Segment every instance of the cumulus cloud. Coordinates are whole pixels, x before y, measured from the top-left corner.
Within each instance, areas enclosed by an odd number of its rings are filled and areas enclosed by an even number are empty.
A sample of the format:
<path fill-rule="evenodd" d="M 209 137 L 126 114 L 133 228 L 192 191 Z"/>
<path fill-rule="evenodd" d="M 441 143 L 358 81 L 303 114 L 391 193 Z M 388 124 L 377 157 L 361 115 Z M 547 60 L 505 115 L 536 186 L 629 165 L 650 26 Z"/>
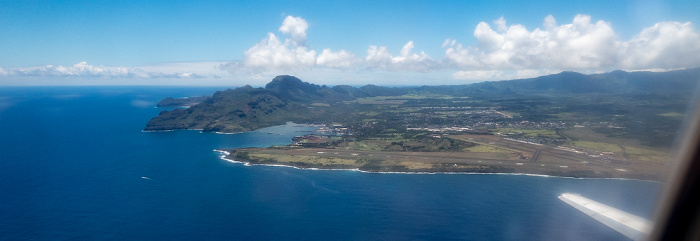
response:
<path fill-rule="evenodd" d="M 288 39 L 283 43 L 280 40 L 274 33 L 268 33 L 268 38 L 263 40 L 249 49 L 245 53 L 245 58 L 244 62 L 246 66 L 256 68 L 283 68 L 310 67 L 314 67 L 316 60 L 316 52 L 313 50 L 308 50 L 307 47 L 298 45 L 294 40 Z"/>
<path fill-rule="evenodd" d="M 268 33 L 268 37 L 244 52 L 245 56 L 244 62 L 245 66 L 257 69 L 292 69 L 302 67 L 313 67 L 316 63 L 316 51 L 308 49 L 305 45 L 306 37 L 306 31 L 308 28 L 308 24 L 303 18 L 299 17 L 287 16 L 278 30 L 288 36 L 283 43 L 274 33 Z"/>
<path fill-rule="evenodd" d="M 692 67 L 700 65 L 700 35 L 695 30 L 693 26 L 690 22 L 683 23 L 675 22 L 660 22 L 651 27 L 645 29 L 639 34 L 627 42 L 623 43 L 624 49 L 621 67 L 630 69 L 662 68 L 666 69 L 684 67 Z"/>
<path fill-rule="evenodd" d="M 362 68 L 396 71 L 413 71 L 422 72 L 431 70 L 439 64 L 423 52 L 413 53 L 414 44 L 411 40 L 402 48 L 399 55 L 395 56 L 391 54 L 385 46 L 370 46 L 364 59 L 356 57 L 354 53 L 345 50 L 333 51 L 329 49 L 323 49 L 320 54 L 305 45 L 306 39 L 306 32 L 309 26 L 305 19 L 299 17 L 287 16 L 278 30 L 285 36 L 284 40 L 273 33 L 268 33 L 268 37 L 244 52 L 243 66 L 237 65 L 228 66 L 233 72 L 237 68 L 248 67 L 250 72 L 261 73 L 277 70 L 283 70 L 288 71 L 292 70 L 322 68 L 326 67 L 339 69 Z"/>
<path fill-rule="evenodd" d="M 228 80 L 265 82 L 280 73 L 339 80 L 339 76 L 353 80 L 400 79 L 420 79 L 493 80 L 527 78 L 569 70 L 591 73 L 620 69 L 629 70 L 666 70 L 700 66 L 700 35 L 691 22 L 661 22 L 645 29 L 629 40 L 622 40 L 615 32 L 611 23 L 599 20 L 595 22 L 589 15 L 577 15 L 568 23 L 560 24 L 552 15 L 545 17 L 540 28 L 529 30 L 521 24 L 509 24 L 503 16 L 490 23 L 479 22 L 472 32 L 477 42 L 472 45 L 464 45 L 451 37 L 442 42 L 444 56 L 436 60 L 423 51 L 417 51 L 413 41 L 409 41 L 397 52 L 392 53 L 384 44 L 375 44 L 368 46 L 365 56 L 342 49 L 333 50 L 329 48 L 318 51 L 307 45 L 308 22 L 300 17 L 286 16 L 275 34 L 271 33 L 244 51 L 244 59 L 230 62 L 190 62 L 157 64 L 133 67 L 93 65 L 83 62 L 70 66 L 55 65 L 15 68 L 0 68 L 0 80 L 18 79 L 12 77 L 78 77 L 126 79 L 135 79 L 135 83 L 149 82 L 140 79 L 164 79 L 169 83 L 179 78 L 183 84 L 190 79 L 218 79 L 219 83 L 229 84 Z M 431 76 L 415 72 L 432 72 Z"/>
<path fill-rule="evenodd" d="M 536 69 L 589 70 L 606 70 L 618 68 L 630 69 L 694 67 L 700 64 L 700 38 L 691 23 L 665 22 L 646 29 L 629 41 L 621 41 L 609 23 L 604 21 L 591 22 L 591 17 L 586 15 L 577 15 L 571 23 L 560 26 L 551 14 L 544 19 L 543 27 L 529 31 L 523 26 L 518 24 L 508 25 L 503 17 L 495 21 L 495 30 L 486 22 L 479 23 L 473 32 L 478 44 L 474 46 L 464 46 L 453 39 L 446 39 L 442 45 L 445 50 L 445 65 L 467 70 L 499 69 L 501 70 Z M 467 73 L 474 74 L 479 72 L 455 73 L 455 77 L 465 77 Z"/>
<path fill-rule="evenodd" d="M 505 19 L 501 18 L 495 21 L 497 29 L 493 30 L 489 24 L 484 22 L 479 23 L 473 33 L 479 43 L 475 46 L 465 47 L 452 39 L 446 40 L 443 44 L 447 62 L 460 67 L 494 69 L 511 69 L 546 68 L 571 69 L 583 69 L 598 68 L 611 65 L 617 62 L 620 43 L 610 24 L 603 21 L 591 22 L 591 17 L 586 15 L 577 15 L 571 24 L 558 25 L 551 15 L 545 18 L 544 29 L 538 28 L 530 32 L 522 25 L 516 24 L 507 26 Z"/>
<path fill-rule="evenodd" d="M 367 55 L 365 59 L 367 67 L 375 69 L 399 71 L 397 70 L 417 71 L 421 71 L 423 72 L 431 70 L 437 66 L 437 62 L 431 59 L 426 53 L 422 51 L 418 54 L 411 52 L 414 47 L 413 41 L 410 41 L 403 46 L 398 56 L 393 56 L 385 46 L 370 46 L 367 51 Z"/>
<path fill-rule="evenodd" d="M 298 44 L 303 45 L 306 40 L 306 31 L 309 26 L 305 19 L 299 17 L 287 16 L 284 20 L 282 26 L 277 30 L 285 34 L 290 35 L 292 40 Z"/>
<path fill-rule="evenodd" d="M 334 52 L 329 49 L 325 49 L 318 55 L 317 59 L 316 64 L 320 66 L 324 66 L 336 68 L 349 68 L 354 66 L 362 60 L 356 58 L 354 54 L 350 52 L 343 50 L 338 52 Z"/>

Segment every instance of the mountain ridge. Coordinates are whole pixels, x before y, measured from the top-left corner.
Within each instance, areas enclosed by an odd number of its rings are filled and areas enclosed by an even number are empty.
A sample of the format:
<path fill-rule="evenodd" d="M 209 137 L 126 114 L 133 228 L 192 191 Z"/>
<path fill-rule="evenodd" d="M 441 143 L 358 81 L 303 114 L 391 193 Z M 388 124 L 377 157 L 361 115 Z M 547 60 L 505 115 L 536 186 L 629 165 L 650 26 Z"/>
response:
<path fill-rule="evenodd" d="M 382 96 L 399 96 L 409 94 L 431 94 L 480 98 L 496 98 L 512 96 L 590 94 L 625 94 L 634 93 L 658 96 L 678 96 L 689 98 L 700 78 L 700 68 L 661 72 L 628 72 L 619 70 L 606 73 L 589 75 L 568 71 L 534 78 L 498 81 L 490 81 L 472 84 L 410 87 L 387 87 L 372 85 L 366 85 L 358 88 L 346 85 L 340 85 L 332 87 L 311 84 L 291 75 L 281 75 L 276 77 L 263 88 L 255 88 L 248 85 L 241 87 L 217 92 L 200 103 L 188 108 L 162 112 L 148 122 L 144 130 L 148 131 L 190 129 L 201 129 L 207 132 L 235 132 L 248 131 L 269 126 L 282 124 L 288 121 L 303 122 L 312 122 L 316 120 L 322 120 L 333 112 L 328 106 L 360 98 Z"/>

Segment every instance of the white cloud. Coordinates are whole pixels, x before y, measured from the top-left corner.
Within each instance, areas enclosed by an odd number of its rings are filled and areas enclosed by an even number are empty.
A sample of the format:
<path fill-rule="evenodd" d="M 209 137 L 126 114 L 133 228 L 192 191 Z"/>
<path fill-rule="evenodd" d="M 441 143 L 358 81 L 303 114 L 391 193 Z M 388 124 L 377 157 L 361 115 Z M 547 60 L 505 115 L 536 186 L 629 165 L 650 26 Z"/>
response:
<path fill-rule="evenodd" d="M 221 65 L 228 64 L 228 62 L 219 61 L 221 62 L 185 62 L 163 63 L 136 67 L 139 69 L 147 73 L 172 75 L 176 75 L 182 77 L 197 77 L 195 76 L 204 77 L 217 78 L 224 75 L 228 75 L 228 71 L 221 69 Z"/>
<path fill-rule="evenodd" d="M 308 49 L 305 45 L 306 37 L 306 31 L 308 28 L 308 24 L 303 18 L 299 17 L 287 16 L 278 30 L 291 38 L 285 38 L 284 44 L 274 33 L 268 33 L 268 37 L 244 52 L 245 56 L 244 65 L 260 71 L 268 69 L 289 69 L 314 67 L 316 63 L 316 51 Z"/>
<path fill-rule="evenodd" d="M 591 17 L 586 15 L 577 15 L 570 24 L 559 25 L 551 15 L 545 18 L 543 23 L 544 29 L 538 28 L 529 32 L 524 26 L 516 24 L 508 26 L 502 17 L 495 21 L 496 30 L 492 29 L 488 23 L 480 22 L 473 32 L 478 42 L 475 46 L 464 46 L 453 39 L 446 39 L 442 45 L 445 50 L 445 65 L 464 70 L 453 74 L 454 79 L 496 79 L 527 78 L 551 73 L 555 70 L 575 70 L 585 72 L 597 72 L 618 69 L 636 70 L 641 69 L 673 69 L 699 66 L 700 62 L 700 36 L 691 23 L 663 22 L 645 29 L 638 35 L 627 41 L 620 40 L 609 23 L 603 21 L 591 22 Z M 491 70 L 498 70 L 516 73 L 506 74 Z"/>
<path fill-rule="evenodd" d="M 362 60 L 356 58 L 354 54 L 350 52 L 343 50 L 338 52 L 334 52 L 329 49 L 324 49 L 321 54 L 318 55 L 317 59 L 316 64 L 320 66 L 324 66 L 336 68 L 350 68 L 354 66 Z"/>
<path fill-rule="evenodd" d="M 8 70 L 9 75 L 20 76 L 39 76 L 62 77 L 128 77 L 132 76 L 139 77 L 143 71 L 134 68 L 124 67 L 118 67 L 96 66 L 90 65 L 85 62 L 81 62 L 71 66 L 53 65 L 49 65 L 37 67 L 15 68 Z"/>
<path fill-rule="evenodd" d="M 284 20 L 282 26 L 277 30 L 283 33 L 291 36 L 291 38 L 296 44 L 300 45 L 304 45 L 306 38 L 306 31 L 309 26 L 305 19 L 299 17 L 287 16 Z"/>
<path fill-rule="evenodd" d="M 410 41 L 402 47 L 399 56 L 394 56 L 389 52 L 385 46 L 370 46 L 367 51 L 367 55 L 365 59 L 368 68 L 377 69 L 397 71 L 416 71 L 423 72 L 433 70 L 437 66 L 437 62 L 433 61 L 426 53 L 422 51 L 418 54 L 411 52 L 414 47 L 413 41 Z"/>
<path fill-rule="evenodd" d="M 388 68 L 388 64 L 391 62 L 392 56 L 388 51 L 386 46 L 370 46 L 367 51 L 367 55 L 365 60 L 369 65 L 373 65 L 375 68 L 386 69 Z"/>
<path fill-rule="evenodd" d="M 522 69 L 524 70 L 519 70 L 515 71 L 515 76 L 510 79 L 515 79 L 532 78 L 545 75 L 552 74 L 556 73 L 561 71 L 555 71 L 543 69 Z"/>
<path fill-rule="evenodd" d="M 133 67 L 93 65 L 83 62 L 70 66 L 53 65 L 13 68 L 0 68 L 0 83 L 21 83 L 21 77 L 87 77 L 111 83 L 118 79 L 131 83 L 152 83 L 179 84 L 198 79 L 196 84 L 216 83 L 223 84 L 256 82 L 263 85 L 273 77 L 280 74 L 290 74 L 322 79 L 367 81 L 371 83 L 384 79 L 389 84 L 393 80 L 413 80 L 417 83 L 427 79 L 443 81 L 472 80 L 492 80 L 528 78 L 569 70 L 587 73 L 596 73 L 615 69 L 636 70 L 666 70 L 700 66 L 700 35 L 692 23 L 662 22 L 645 29 L 629 40 L 621 40 L 607 21 L 594 21 L 588 15 L 576 15 L 569 24 L 559 24 L 552 15 L 545 17 L 541 28 L 530 30 L 519 24 L 509 24 L 503 16 L 491 23 L 481 22 L 474 29 L 473 34 L 477 41 L 472 45 L 464 45 L 455 39 L 448 38 L 441 43 L 445 56 L 436 61 L 423 51 L 415 51 L 414 41 L 408 41 L 395 56 L 386 46 L 379 44 L 369 46 L 365 57 L 343 49 L 334 51 L 329 48 L 318 51 L 306 45 L 309 23 L 301 17 L 286 16 L 275 34 L 271 32 L 244 52 L 244 59 L 228 62 L 195 62 L 167 63 Z"/>
<path fill-rule="evenodd" d="M 690 22 L 683 23 L 675 22 L 661 22 L 643 30 L 640 34 L 634 37 L 629 41 L 624 43 L 625 51 L 623 52 L 624 56 L 621 63 L 621 67 L 629 69 L 662 68 L 666 69 L 684 67 L 692 67 L 700 65 L 700 35 L 695 30 Z"/>
<path fill-rule="evenodd" d="M 599 68 L 616 64 L 620 43 L 610 24 L 603 21 L 591 22 L 590 16 L 582 15 L 577 15 L 571 24 L 558 26 L 552 16 L 546 16 L 544 23 L 545 29 L 536 29 L 530 32 L 522 25 L 516 24 L 508 26 L 503 18 L 496 20 L 497 31 L 492 29 L 489 24 L 483 22 L 479 23 L 474 31 L 474 35 L 478 42 L 477 46 L 465 47 L 450 38 L 443 43 L 446 55 L 446 61 L 453 65 L 475 69 L 518 69 L 539 68 L 582 69 Z"/>
<path fill-rule="evenodd" d="M 316 58 L 316 52 L 313 50 L 309 50 L 305 47 L 296 45 L 294 41 L 288 39 L 283 43 L 272 33 L 268 33 L 268 38 L 263 40 L 246 51 L 245 56 L 244 64 L 249 67 L 256 68 L 284 68 L 311 67 L 315 66 Z"/>
<path fill-rule="evenodd" d="M 496 24 L 498 31 L 502 32 L 507 30 L 508 28 L 506 24 L 506 21 L 502 15 L 501 17 L 493 22 Z"/>
<path fill-rule="evenodd" d="M 49 65 L 37 67 L 26 67 L 14 68 L 5 70 L 3 75 L 19 77 L 79 77 L 102 78 L 186 78 L 190 79 L 195 78 L 202 78 L 206 76 L 213 77 L 217 77 L 213 73 L 218 70 L 217 66 L 222 63 L 218 62 L 200 63 L 190 63 L 190 66 L 186 63 L 165 64 L 137 67 L 126 67 L 120 66 L 116 67 L 110 66 L 93 66 L 84 61 L 71 66 L 53 65 Z M 211 68 L 200 68 L 205 65 L 209 65 Z M 190 67 L 200 65 L 199 69 Z"/>
<path fill-rule="evenodd" d="M 499 79 L 503 74 L 503 72 L 498 70 L 473 70 L 471 71 L 461 71 L 455 72 L 452 76 L 453 79 L 466 80 L 490 80 Z"/>
<path fill-rule="evenodd" d="M 481 64 L 477 58 L 468 47 L 466 48 L 462 46 L 463 45 L 458 43 L 453 39 L 447 39 L 443 44 L 443 48 L 448 47 L 445 51 L 445 60 L 443 64 L 459 68 L 470 68 L 474 69 L 479 67 Z"/>
<path fill-rule="evenodd" d="M 453 79 L 464 80 L 480 81 L 489 80 L 502 80 L 519 79 L 532 78 L 544 75 L 551 74 L 555 73 L 560 71 L 555 71 L 543 69 L 524 69 L 520 70 L 482 70 L 460 71 L 453 73 L 452 76 Z"/>
<path fill-rule="evenodd" d="M 613 29 L 610 23 L 603 21 L 592 22 L 589 15 L 577 15 L 570 24 L 558 25 L 555 19 L 550 15 L 543 20 L 543 29 L 537 28 L 530 32 L 522 25 L 516 24 L 508 26 L 502 17 L 495 21 L 496 31 L 488 23 L 480 22 L 473 32 L 478 44 L 474 46 L 464 46 L 453 39 L 446 39 L 442 45 L 445 50 L 444 65 L 466 70 L 462 73 L 455 73 L 454 77 L 477 76 L 479 72 L 468 72 L 472 70 L 511 70 L 534 69 L 554 69 L 588 71 L 597 71 L 623 68 L 627 69 L 692 67 L 700 65 L 700 36 L 691 23 L 663 22 L 646 29 L 629 41 L 621 41 Z"/>
<path fill-rule="evenodd" d="M 424 52 L 412 53 L 414 46 L 411 40 L 403 47 L 398 56 L 393 56 L 385 46 L 370 46 L 364 59 L 357 58 L 355 54 L 345 50 L 333 51 L 329 49 L 322 50 L 320 54 L 305 45 L 308 23 L 300 17 L 287 16 L 278 30 L 287 36 L 283 41 L 273 33 L 268 33 L 268 37 L 244 52 L 245 57 L 242 66 L 236 65 L 226 67 L 239 69 L 243 67 L 248 68 L 248 72 L 261 73 L 280 71 L 289 71 L 303 69 L 334 68 L 347 69 L 365 67 L 371 69 L 398 71 L 407 71 L 422 72 L 429 71 L 438 66 L 437 62 L 433 60 Z"/>

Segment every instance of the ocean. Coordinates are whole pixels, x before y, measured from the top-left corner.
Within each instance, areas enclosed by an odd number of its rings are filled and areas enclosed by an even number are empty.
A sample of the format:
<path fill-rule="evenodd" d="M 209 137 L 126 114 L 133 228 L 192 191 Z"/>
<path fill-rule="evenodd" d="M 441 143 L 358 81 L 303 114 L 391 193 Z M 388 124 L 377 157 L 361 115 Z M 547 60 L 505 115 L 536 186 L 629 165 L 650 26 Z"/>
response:
<path fill-rule="evenodd" d="M 500 174 L 388 174 L 341 170 L 313 170 L 274 166 L 249 166 L 224 160 L 214 149 L 289 144 L 293 136 L 312 132 L 314 128 L 291 124 L 236 134 L 201 133 L 197 131 L 141 132 L 147 121 L 164 109 L 154 107 L 162 98 L 207 95 L 224 88 L 184 87 L 0 87 L 0 240 L 626 240 L 626 238 L 557 199 L 562 192 L 573 192 L 648 219 L 662 184 L 649 181 L 610 179 L 586 179 Z"/>

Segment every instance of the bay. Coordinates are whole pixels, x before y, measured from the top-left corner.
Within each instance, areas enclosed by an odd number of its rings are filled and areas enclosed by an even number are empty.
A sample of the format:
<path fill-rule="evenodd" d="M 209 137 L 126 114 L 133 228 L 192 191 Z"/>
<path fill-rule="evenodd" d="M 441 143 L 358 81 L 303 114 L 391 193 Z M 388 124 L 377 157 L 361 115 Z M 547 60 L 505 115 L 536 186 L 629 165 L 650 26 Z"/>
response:
<path fill-rule="evenodd" d="M 153 106 L 167 96 L 178 97 L 212 94 L 223 87 L 1 87 L 0 93 L 0 240 L 7 240 L 260 240 L 626 240 L 622 236 L 557 199 L 562 192 L 573 192 L 623 210 L 648 218 L 661 185 L 650 181 L 607 179 L 586 179 L 496 174 L 387 174 L 337 170 L 314 170 L 269 166 L 248 166 L 223 160 L 214 149 L 288 144 L 293 136 L 307 133 L 314 128 L 291 124 L 244 133 L 225 135 L 195 131 L 141 132 L 147 121 L 163 110 Z"/>

